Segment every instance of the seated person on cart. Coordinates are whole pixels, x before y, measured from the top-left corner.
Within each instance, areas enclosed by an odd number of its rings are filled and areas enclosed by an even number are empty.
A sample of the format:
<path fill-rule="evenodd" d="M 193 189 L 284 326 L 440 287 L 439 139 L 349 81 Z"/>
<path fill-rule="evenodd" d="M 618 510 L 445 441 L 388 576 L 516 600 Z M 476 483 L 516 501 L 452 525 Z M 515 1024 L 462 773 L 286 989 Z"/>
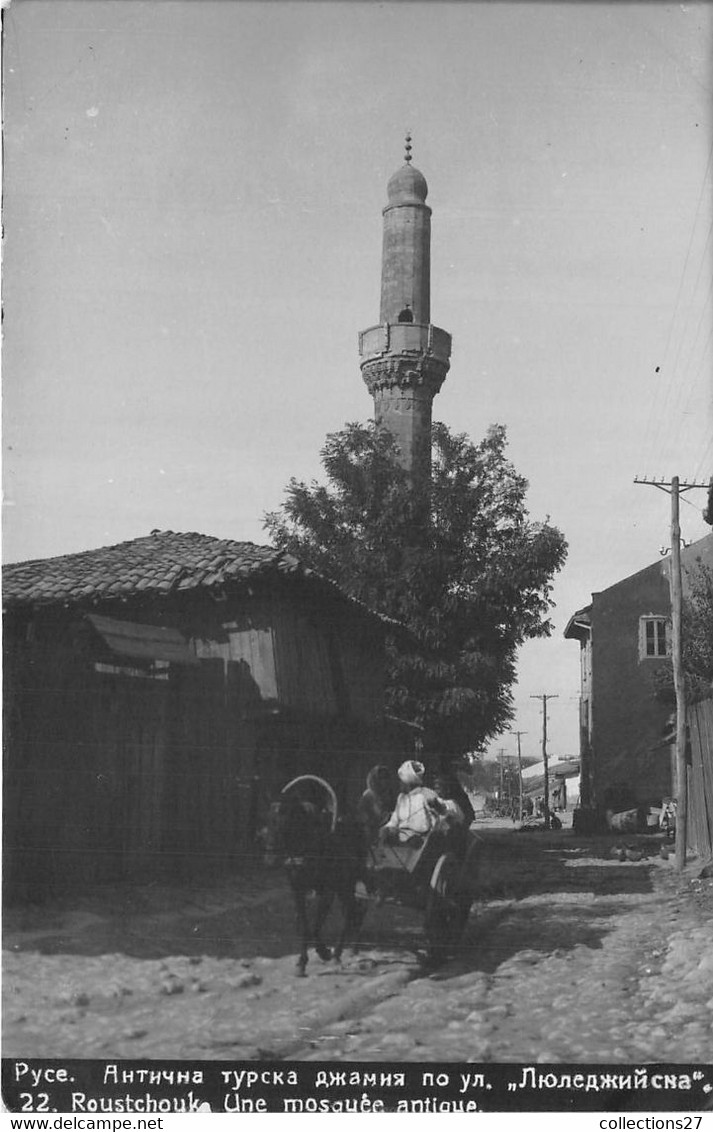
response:
<path fill-rule="evenodd" d="M 464 816 L 456 802 L 441 797 L 432 789 L 423 785 L 425 770 L 423 764 L 415 760 L 409 760 L 399 768 L 398 775 L 401 788 L 394 810 L 382 830 L 380 840 L 387 845 L 395 845 L 419 849 L 427 836 L 435 832 L 447 836 L 452 829 L 463 826 Z"/>
<path fill-rule="evenodd" d="M 458 779 L 454 763 L 449 760 L 444 759 L 434 782 L 434 786 L 439 798 L 449 806 L 454 807 L 459 816 L 459 820 L 451 820 L 448 830 L 448 850 L 464 860 L 468 852 L 469 839 L 468 831 L 475 819 L 473 807 L 464 788 Z"/>
<path fill-rule="evenodd" d="M 356 817 L 363 830 L 366 845 L 370 846 L 377 841 L 382 828 L 390 818 L 394 807 L 397 792 L 394 773 L 385 765 L 376 765 L 369 771 L 366 781 L 366 787 L 356 807 Z"/>
<path fill-rule="evenodd" d="M 374 891 L 375 875 L 380 876 L 377 887 L 381 895 L 388 894 L 389 884 L 388 877 L 411 875 L 417 887 L 427 880 L 439 856 L 446 852 L 454 852 L 460 857 L 459 842 L 465 831 L 463 815 L 456 803 L 441 798 L 434 790 L 424 786 L 425 767 L 419 761 L 409 760 L 400 767 L 398 773 L 401 789 L 392 813 L 378 831 L 377 839 L 369 846 L 364 880 L 367 891 Z M 400 881 L 395 890 L 400 891 Z"/>
<path fill-rule="evenodd" d="M 436 776 L 434 783 L 435 790 L 441 799 L 453 801 L 457 806 L 462 815 L 465 828 L 469 829 L 475 820 L 475 813 L 470 799 L 457 774 L 457 770 L 462 764 L 462 760 L 456 756 L 442 756 L 440 764 L 440 769 Z"/>

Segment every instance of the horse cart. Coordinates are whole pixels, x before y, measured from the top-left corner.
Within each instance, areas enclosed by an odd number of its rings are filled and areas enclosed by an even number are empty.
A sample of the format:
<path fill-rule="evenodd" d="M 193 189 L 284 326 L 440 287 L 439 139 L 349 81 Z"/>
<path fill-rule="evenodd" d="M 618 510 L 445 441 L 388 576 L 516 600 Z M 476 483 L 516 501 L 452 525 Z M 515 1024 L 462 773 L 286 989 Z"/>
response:
<path fill-rule="evenodd" d="M 415 835 L 407 840 L 388 844 L 380 842 L 368 848 L 366 868 L 366 893 L 378 902 L 390 901 L 423 910 L 423 927 L 429 962 L 441 963 L 459 944 L 468 920 L 473 899 L 469 886 L 467 858 L 469 845 L 466 830 L 437 827 L 424 836 Z"/>
<path fill-rule="evenodd" d="M 398 843 L 366 845 L 362 829 L 351 816 L 340 814 L 335 791 L 323 778 L 304 774 L 284 786 L 279 801 L 273 805 L 267 836 L 273 859 L 277 854 L 283 860 L 294 896 L 303 942 L 297 966 L 299 975 L 305 973 L 308 946 L 312 942 L 321 958 L 331 957 L 319 934 L 335 895 L 341 903 L 344 921 L 342 932 L 333 954 L 338 959 L 347 940 L 353 943 L 370 904 L 396 903 L 422 910 L 428 962 L 435 964 L 443 962 L 458 944 L 466 926 L 472 902 L 468 881 L 468 850 L 473 848 L 464 828 L 436 828 L 424 837 L 413 837 Z M 308 923 L 305 900 L 310 890 L 318 895 L 314 924 Z"/>

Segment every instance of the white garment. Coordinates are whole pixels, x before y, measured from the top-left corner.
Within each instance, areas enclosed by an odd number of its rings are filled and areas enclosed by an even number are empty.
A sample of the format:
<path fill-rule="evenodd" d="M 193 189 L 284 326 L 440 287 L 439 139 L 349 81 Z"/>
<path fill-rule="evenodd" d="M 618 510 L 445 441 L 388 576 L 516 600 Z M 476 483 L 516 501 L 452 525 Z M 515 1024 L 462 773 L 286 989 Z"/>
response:
<path fill-rule="evenodd" d="M 437 823 L 437 815 L 428 803 L 438 798 L 434 791 L 426 787 L 417 787 L 409 792 L 399 794 L 394 811 L 386 824 L 386 828 L 398 830 L 399 841 L 407 841 L 414 835 L 426 835 Z"/>

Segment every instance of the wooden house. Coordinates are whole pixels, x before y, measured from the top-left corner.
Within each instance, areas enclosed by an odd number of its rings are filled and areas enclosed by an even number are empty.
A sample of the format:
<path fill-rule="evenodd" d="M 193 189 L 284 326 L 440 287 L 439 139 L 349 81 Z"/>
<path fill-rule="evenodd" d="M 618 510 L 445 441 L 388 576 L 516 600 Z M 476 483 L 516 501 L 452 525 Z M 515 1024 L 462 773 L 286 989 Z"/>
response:
<path fill-rule="evenodd" d="M 327 777 L 344 804 L 356 800 L 370 764 L 399 759 L 399 739 L 383 715 L 386 622 L 289 555 L 269 547 L 190 534 L 155 531 L 150 536 L 91 551 L 4 567 L 4 872 L 6 896 L 40 895 L 73 884 L 153 876 L 172 876 L 234 866 L 251 847 L 265 807 L 289 778 L 309 772 Z"/>

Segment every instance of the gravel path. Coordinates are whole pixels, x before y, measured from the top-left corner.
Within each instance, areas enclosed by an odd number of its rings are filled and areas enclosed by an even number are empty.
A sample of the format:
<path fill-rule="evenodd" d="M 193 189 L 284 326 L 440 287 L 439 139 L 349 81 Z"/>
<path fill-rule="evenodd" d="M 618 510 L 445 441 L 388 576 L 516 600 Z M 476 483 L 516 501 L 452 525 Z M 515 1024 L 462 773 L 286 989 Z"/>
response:
<path fill-rule="evenodd" d="M 370 908 L 360 951 L 338 966 L 312 959 L 307 979 L 295 979 L 292 913 L 284 880 L 259 874 L 207 888 L 106 891 L 76 904 L 6 913 L 3 985 L 3 1054 L 7 1057 L 45 1057 L 346 1060 L 576 1062 L 713 1061 L 713 882 L 695 879 L 695 866 L 684 881 L 676 879 L 671 862 L 660 859 L 656 839 L 639 839 L 629 861 L 611 857 L 612 839 L 577 841 L 572 834 L 516 833 L 511 829 L 480 830 L 479 873 L 471 879 L 478 898 L 457 955 L 437 972 L 425 974 L 415 953 L 422 942 L 419 913 L 389 905 Z"/>

